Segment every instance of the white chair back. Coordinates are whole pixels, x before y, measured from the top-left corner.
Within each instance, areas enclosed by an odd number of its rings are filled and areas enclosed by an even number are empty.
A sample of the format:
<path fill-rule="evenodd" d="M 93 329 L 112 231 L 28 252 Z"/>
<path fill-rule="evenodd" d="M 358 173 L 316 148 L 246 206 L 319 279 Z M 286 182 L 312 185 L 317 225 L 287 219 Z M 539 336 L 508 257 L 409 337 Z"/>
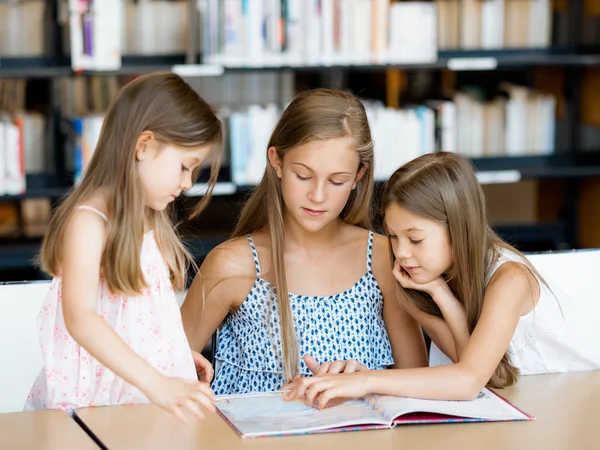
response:
<path fill-rule="evenodd" d="M 0 378 L 0 413 L 21 411 L 34 381 L 43 365 L 42 355 L 39 342 L 37 327 L 37 317 L 49 286 L 50 282 L 31 282 L 33 283 L 0 284 L 0 303 L 2 310 L 0 317 Z"/>

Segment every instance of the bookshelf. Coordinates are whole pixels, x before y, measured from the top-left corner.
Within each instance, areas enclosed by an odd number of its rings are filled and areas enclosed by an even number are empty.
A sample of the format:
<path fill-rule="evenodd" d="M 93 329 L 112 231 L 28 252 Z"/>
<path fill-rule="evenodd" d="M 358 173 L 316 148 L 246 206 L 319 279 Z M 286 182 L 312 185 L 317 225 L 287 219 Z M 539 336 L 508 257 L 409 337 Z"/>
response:
<path fill-rule="evenodd" d="M 439 50 L 437 61 L 429 63 L 361 64 L 293 65 L 231 66 L 216 64 L 226 72 L 287 71 L 326 71 L 331 70 L 366 71 L 384 71 L 389 69 L 420 70 L 424 69 L 475 70 L 479 71 L 516 68 L 523 69 L 541 67 L 569 67 L 576 68 L 600 66 L 600 48 L 593 47 L 584 49 L 574 48 L 525 49 L 480 50 Z M 84 71 L 76 72 L 72 70 L 69 58 L 38 57 L 40 58 L 0 57 L 0 78 L 53 78 L 63 76 L 88 75 L 100 74 L 105 75 L 118 75 L 141 74 L 157 71 L 172 70 L 174 66 L 186 64 L 186 54 L 176 55 L 123 55 L 121 68 L 113 71 Z M 194 64 L 202 64 L 202 54 L 197 54 Z"/>
<path fill-rule="evenodd" d="M 583 149 L 580 134 L 581 82 L 584 70 L 600 67 L 600 47 L 594 42 L 582 45 L 579 29 L 583 19 L 584 0 L 571 0 L 565 10 L 553 12 L 554 28 L 549 46 L 542 48 L 519 47 L 488 49 L 475 49 L 461 43 L 458 50 L 439 46 L 435 60 L 410 62 L 394 61 L 375 62 L 355 61 L 347 63 L 332 60 L 325 63 L 317 60 L 298 63 L 232 63 L 212 58 L 206 47 L 188 39 L 186 53 L 150 55 L 146 54 L 123 55 L 120 69 L 104 71 L 73 70 L 70 56 L 65 52 L 59 18 L 61 0 L 48 1 L 47 33 L 49 37 L 46 52 L 39 56 L 0 56 L 0 80 L 27 79 L 46 85 L 51 97 L 51 107 L 46 112 L 48 123 L 47 150 L 53 153 L 54 174 L 26 175 L 26 192 L 10 195 L 0 195 L 0 202 L 19 202 L 26 199 L 49 198 L 54 204 L 72 187 L 72 173 L 65 163 L 63 152 L 69 135 L 65 131 L 65 121 L 61 116 L 61 102 L 57 95 L 58 80 L 66 78 L 123 77 L 157 71 L 173 70 L 181 65 L 192 64 L 220 69 L 224 75 L 237 74 L 294 73 L 297 79 L 324 80 L 334 76 L 341 80 L 341 88 L 352 88 L 352 80 L 367 74 L 379 74 L 383 78 L 390 72 L 402 72 L 406 78 L 426 73 L 436 79 L 468 73 L 521 73 L 527 76 L 540 69 L 556 68 L 564 71 L 564 101 L 566 137 L 563 146 L 550 155 L 477 157 L 471 158 L 481 179 L 488 183 L 512 182 L 516 180 L 540 180 L 558 183 L 565 201 L 558 219 L 531 224 L 502 224 L 495 227 L 502 236 L 526 249 L 536 250 L 573 248 L 578 246 L 577 235 L 579 212 L 575 200 L 582 180 L 600 178 L 600 153 Z M 233 185 L 230 167 L 225 165 L 220 174 L 224 196 L 214 209 L 216 215 L 225 214 L 227 220 L 197 224 L 192 227 L 192 236 L 185 240 L 197 258 L 202 259 L 209 250 L 227 238 L 242 201 L 253 187 Z M 1 238 L 0 243 L 0 280 L 4 271 L 32 271 L 32 260 L 39 248 L 39 239 Z M 317 87 L 312 81 L 299 83 L 304 87 Z M 200 190 L 204 180 L 200 180 L 196 190 Z M 201 18 L 195 26 L 203 27 Z M 197 36 L 192 29 L 188 36 Z"/>
<path fill-rule="evenodd" d="M 600 177 L 600 155 L 593 153 L 588 155 L 582 154 L 574 155 L 566 154 L 562 154 L 547 156 L 499 157 L 476 158 L 472 159 L 473 164 L 478 172 L 499 172 L 518 171 L 521 179 L 562 178 L 573 178 L 596 177 Z"/>

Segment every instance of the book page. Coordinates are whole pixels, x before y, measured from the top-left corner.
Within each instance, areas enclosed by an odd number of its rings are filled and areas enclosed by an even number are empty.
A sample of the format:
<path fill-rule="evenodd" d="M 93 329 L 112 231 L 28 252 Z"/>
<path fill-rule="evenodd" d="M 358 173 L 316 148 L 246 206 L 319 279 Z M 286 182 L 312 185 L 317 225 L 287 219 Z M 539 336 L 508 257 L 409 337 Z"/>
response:
<path fill-rule="evenodd" d="M 470 401 L 449 401 L 427 400 L 401 397 L 379 396 L 373 396 L 368 399 L 371 406 L 390 422 L 396 419 L 400 419 L 402 415 L 419 412 L 433 413 L 468 418 L 491 420 L 525 420 L 529 418 L 513 406 L 486 389 L 483 389 L 475 399 Z"/>
<path fill-rule="evenodd" d="M 371 409 L 365 400 L 351 400 L 340 405 L 318 410 L 308 406 L 297 400 L 289 402 L 284 401 L 284 395 L 280 392 L 217 397 L 215 405 L 222 414 L 243 437 L 306 433 L 315 432 L 333 428 L 364 425 L 390 426 L 391 421 L 386 421 L 376 412 Z"/>

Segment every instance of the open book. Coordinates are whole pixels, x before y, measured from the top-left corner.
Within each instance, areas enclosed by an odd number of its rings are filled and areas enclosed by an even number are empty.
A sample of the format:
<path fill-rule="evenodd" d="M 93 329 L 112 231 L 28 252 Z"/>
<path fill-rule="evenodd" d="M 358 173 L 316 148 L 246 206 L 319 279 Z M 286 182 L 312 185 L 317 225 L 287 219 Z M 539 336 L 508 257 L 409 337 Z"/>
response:
<path fill-rule="evenodd" d="M 364 399 L 351 400 L 339 405 L 319 410 L 310 407 L 299 401 L 285 402 L 283 393 L 276 392 L 217 397 L 215 404 L 220 415 L 244 438 L 347 431 L 392 428 L 397 425 L 410 424 L 460 422 L 515 421 L 533 420 L 533 417 L 521 411 L 507 401 L 490 390 L 483 389 L 475 400 L 467 401 L 440 401 L 388 396 L 371 396 Z"/>

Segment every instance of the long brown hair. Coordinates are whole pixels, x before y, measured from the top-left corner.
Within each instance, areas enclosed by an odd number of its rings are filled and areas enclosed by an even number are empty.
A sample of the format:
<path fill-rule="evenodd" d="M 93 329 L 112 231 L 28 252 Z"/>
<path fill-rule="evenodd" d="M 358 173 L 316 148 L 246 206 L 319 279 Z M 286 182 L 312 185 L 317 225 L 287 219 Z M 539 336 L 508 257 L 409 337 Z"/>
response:
<path fill-rule="evenodd" d="M 40 259 L 42 269 L 54 277 L 60 274 L 61 249 L 64 233 L 75 208 L 83 204 L 100 189 L 108 191 L 107 210 L 110 220 L 107 227 L 107 237 L 101 263 L 105 279 L 113 292 L 137 296 L 146 285 L 139 260 L 144 231 L 144 221 L 154 230 L 157 243 L 169 268 L 174 289 L 185 288 L 186 273 L 192 258 L 178 237 L 172 223 L 172 207 L 160 212 L 144 207 L 135 162 L 135 147 L 140 134 L 145 131 L 151 131 L 160 143 L 192 148 L 211 144 L 216 154 L 212 163 L 207 192 L 194 211 L 193 216 L 198 215 L 208 202 L 217 179 L 221 159 L 223 135 L 221 123 L 209 105 L 178 75 L 171 73 L 155 73 L 138 77 L 123 87 L 106 112 L 97 146 L 80 182 L 55 211 L 46 231 L 42 245 Z"/>
<path fill-rule="evenodd" d="M 448 285 L 465 308 L 469 330 L 473 331 L 481 315 L 488 271 L 503 249 L 520 256 L 531 272 L 542 282 L 546 284 L 539 274 L 521 253 L 498 237 L 488 224 L 485 197 L 471 164 L 467 159 L 454 153 L 436 152 L 419 157 L 404 165 L 392 175 L 385 188 L 382 200 L 383 211 L 392 204 L 397 204 L 417 215 L 444 224 L 448 230 L 453 260 L 451 273 L 446 274 Z M 519 370 L 512 364 L 507 350 L 488 383 L 492 387 L 501 388 L 512 385 L 518 380 Z M 441 311 L 430 295 L 421 291 L 399 287 L 405 296 L 423 312 L 444 319 Z"/>
<path fill-rule="evenodd" d="M 365 168 L 364 176 L 359 180 L 340 216 L 343 221 L 367 229 L 371 229 L 371 202 L 373 190 L 373 144 L 366 113 L 363 104 L 354 96 L 339 90 L 319 89 L 303 91 L 297 95 L 282 114 L 271 136 L 267 149 L 274 146 L 281 161 L 287 151 L 313 141 L 348 137 L 352 138 L 359 156 L 359 169 Z M 298 373 L 299 363 L 299 351 L 288 294 L 283 253 L 285 234 L 283 223 L 284 206 L 280 181 L 272 165 L 268 164 L 260 183 L 243 208 L 233 237 L 239 237 L 262 230 L 267 228 L 270 238 L 270 255 L 273 263 L 282 338 L 284 374 L 289 381 Z"/>

